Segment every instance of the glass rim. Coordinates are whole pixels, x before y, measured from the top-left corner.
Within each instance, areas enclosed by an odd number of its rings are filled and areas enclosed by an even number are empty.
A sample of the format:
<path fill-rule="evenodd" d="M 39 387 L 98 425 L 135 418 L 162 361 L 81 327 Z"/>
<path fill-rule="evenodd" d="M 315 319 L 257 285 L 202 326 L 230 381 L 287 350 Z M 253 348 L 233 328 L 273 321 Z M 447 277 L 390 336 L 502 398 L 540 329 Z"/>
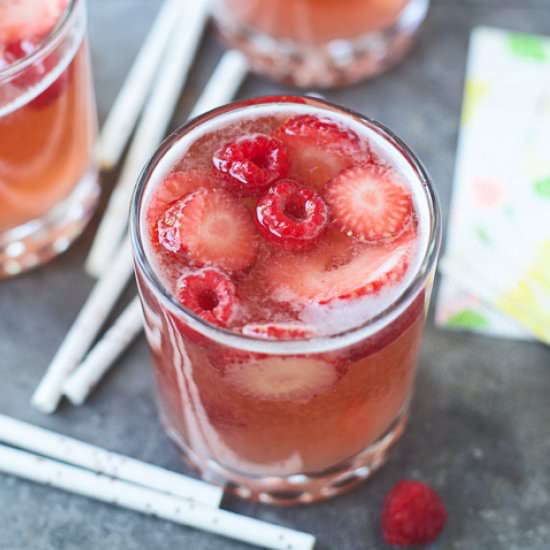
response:
<path fill-rule="evenodd" d="M 142 170 L 135 186 L 130 208 L 130 234 L 136 266 L 140 269 L 149 285 L 165 307 L 183 318 L 190 327 L 218 342 L 250 352 L 286 355 L 300 353 L 321 353 L 337 350 L 364 340 L 397 318 L 420 292 L 435 265 L 441 244 L 442 234 L 441 211 L 438 198 L 427 171 L 411 149 L 386 126 L 366 116 L 328 101 L 308 96 L 287 96 L 277 98 L 270 96 L 232 102 L 204 113 L 187 122 L 172 132 L 161 144 Z M 225 113 L 249 106 L 264 104 L 291 105 L 296 103 L 295 99 L 306 100 L 307 104 L 327 110 L 332 110 L 365 122 L 382 135 L 410 164 L 424 190 L 430 215 L 428 241 L 422 260 L 413 277 L 391 304 L 366 321 L 354 327 L 332 335 L 322 335 L 298 339 L 271 340 L 235 332 L 209 323 L 179 303 L 160 280 L 147 257 L 142 240 L 142 207 L 146 187 L 159 162 L 181 138 L 203 123 Z"/>
<path fill-rule="evenodd" d="M 70 0 L 61 17 L 53 29 L 39 44 L 36 50 L 3 69 L 0 69 L 0 81 L 10 79 L 33 64 L 45 54 L 49 53 L 55 48 L 63 33 L 69 25 L 75 16 L 76 6 L 81 0 Z"/>

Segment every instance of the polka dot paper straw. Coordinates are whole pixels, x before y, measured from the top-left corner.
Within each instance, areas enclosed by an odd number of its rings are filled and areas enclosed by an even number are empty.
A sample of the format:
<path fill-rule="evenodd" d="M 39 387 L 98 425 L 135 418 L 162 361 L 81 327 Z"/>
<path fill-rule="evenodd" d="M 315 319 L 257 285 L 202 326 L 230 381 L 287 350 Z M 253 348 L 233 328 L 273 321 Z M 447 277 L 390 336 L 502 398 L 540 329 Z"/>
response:
<path fill-rule="evenodd" d="M 24 449 L 90 470 L 97 473 L 114 477 L 159 491 L 182 497 L 213 507 L 218 507 L 223 496 L 223 490 L 219 487 L 118 454 L 103 449 L 80 441 L 0 414 L 0 441 Z"/>
<path fill-rule="evenodd" d="M 44 484 L 121 507 L 234 539 L 265 548 L 277 550 L 312 550 L 316 540 L 312 535 L 277 526 L 255 519 L 219 509 L 211 508 L 109 477 L 91 472 L 22 451 L 0 445 L 0 471 L 29 480 Z"/>

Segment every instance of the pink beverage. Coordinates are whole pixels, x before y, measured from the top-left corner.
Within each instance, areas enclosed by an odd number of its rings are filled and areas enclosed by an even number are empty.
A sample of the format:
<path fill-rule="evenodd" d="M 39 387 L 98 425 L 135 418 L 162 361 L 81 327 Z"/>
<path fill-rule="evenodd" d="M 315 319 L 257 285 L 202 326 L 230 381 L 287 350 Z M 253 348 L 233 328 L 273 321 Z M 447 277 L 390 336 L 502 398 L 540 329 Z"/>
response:
<path fill-rule="evenodd" d="M 231 45 L 240 49 L 247 55 L 253 68 L 263 74 L 304 87 L 326 87 L 346 84 L 381 72 L 401 58 L 412 43 L 412 39 L 425 18 L 429 5 L 429 0 L 214 0 L 213 11 L 216 21 L 224 37 Z"/>
<path fill-rule="evenodd" d="M 429 291 L 440 240 L 439 216 L 434 194 L 425 172 L 405 145 L 378 124 L 330 104 L 309 98 L 273 97 L 236 103 L 203 115 L 171 136 L 161 147 L 145 171 L 136 191 L 132 216 L 137 278 L 145 315 L 147 336 L 153 358 L 161 417 L 168 434 L 205 478 L 224 484 L 241 496 L 277 503 L 308 502 L 326 498 L 354 486 L 384 462 L 387 451 L 403 431 L 408 412 Z"/>
<path fill-rule="evenodd" d="M 98 189 L 95 170 L 92 164 L 92 152 L 96 129 L 96 115 L 86 34 L 86 16 L 84 0 L 0 0 L 0 278 L 16 274 L 40 264 L 66 249 L 79 234 L 92 214 L 97 201 Z"/>

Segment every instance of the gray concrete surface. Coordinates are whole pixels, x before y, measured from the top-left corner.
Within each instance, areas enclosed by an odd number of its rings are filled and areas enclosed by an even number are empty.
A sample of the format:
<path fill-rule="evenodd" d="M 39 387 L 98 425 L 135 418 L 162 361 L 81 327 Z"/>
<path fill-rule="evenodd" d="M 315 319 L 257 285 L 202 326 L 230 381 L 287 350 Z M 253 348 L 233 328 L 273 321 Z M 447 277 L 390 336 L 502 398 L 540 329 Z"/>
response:
<path fill-rule="evenodd" d="M 317 534 L 319 550 L 361 550 L 384 549 L 379 528 L 379 512 L 384 493 L 400 478 L 417 477 L 436 486 L 450 510 L 448 528 L 431 550 L 546 550 L 550 545 L 550 350 L 541 345 L 489 339 L 469 334 L 443 332 L 429 325 L 424 343 L 411 425 L 388 465 L 363 487 L 336 500 L 306 508 L 278 509 L 226 499 L 227 508 Z M 81 266 L 93 234 L 92 226 L 69 252 L 38 271 L 0 284 L 0 411 L 165 467 L 182 469 L 176 452 L 159 427 L 152 398 L 148 356 L 143 339 L 134 345 L 84 408 L 72 408 L 65 403 L 55 416 L 43 417 L 28 406 L 31 393 L 93 284 Z M 435 0 L 430 18 L 412 54 L 404 64 L 375 81 L 327 94 L 333 100 L 365 112 L 387 124 L 412 145 L 431 171 L 446 212 L 450 193 L 468 35 L 473 26 L 485 24 L 517 30 L 543 33 L 550 31 L 550 3 L 546 0 Z M 244 545 L 132 513 L 0 474 L 0 550 L 150 550 L 162 548 L 244 550 Z M 104 117 L 159 4 L 159 0 L 90 0 L 90 29 L 100 116 Z M 208 33 L 173 124 L 181 123 L 222 49 L 212 32 Z M 287 90 L 258 77 L 249 77 L 241 91 L 241 97 Z"/>

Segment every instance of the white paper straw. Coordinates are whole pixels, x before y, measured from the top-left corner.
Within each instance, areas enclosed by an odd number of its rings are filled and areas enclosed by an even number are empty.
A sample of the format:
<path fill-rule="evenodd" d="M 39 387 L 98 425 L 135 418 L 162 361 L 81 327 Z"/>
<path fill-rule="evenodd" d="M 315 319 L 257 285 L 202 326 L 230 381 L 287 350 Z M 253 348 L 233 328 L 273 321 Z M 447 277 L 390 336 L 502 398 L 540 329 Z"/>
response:
<path fill-rule="evenodd" d="M 0 471 L 118 506 L 178 523 L 266 548 L 277 550 L 312 550 L 316 539 L 311 535 L 218 509 L 209 507 L 99 474 L 94 473 L 25 452 L 0 445 Z"/>
<path fill-rule="evenodd" d="M 143 165 L 153 153 L 165 134 L 180 96 L 180 92 L 193 61 L 196 48 L 200 39 L 208 13 L 208 0 L 195 0 L 191 2 L 181 2 L 175 30 L 165 53 L 163 62 L 141 120 L 138 126 L 119 179 L 110 198 L 106 211 L 101 222 L 86 264 L 87 271 L 94 276 L 98 276 L 108 267 L 114 252 L 117 248 L 126 228 L 131 195 L 136 181 Z"/>
<path fill-rule="evenodd" d="M 86 353 L 132 274 L 131 248 L 130 239 L 126 239 L 119 251 L 116 259 L 112 262 L 109 270 L 96 284 L 48 368 L 44 377 L 32 397 L 32 404 L 39 410 L 45 413 L 51 413 L 55 411 L 62 394 L 62 387 L 71 371 L 76 367 Z"/>
<path fill-rule="evenodd" d="M 104 124 L 96 146 L 96 158 L 101 168 L 110 169 L 117 164 L 142 109 L 150 89 L 154 76 L 173 31 L 179 10 L 181 0 L 165 0 L 133 64 Z M 181 27 L 177 32 L 186 32 Z"/>
<path fill-rule="evenodd" d="M 240 87 L 246 76 L 248 71 L 248 65 L 244 56 L 239 52 L 235 50 L 230 50 L 225 53 L 217 65 L 201 95 L 194 107 L 189 116 L 190 119 L 228 102 L 234 97 Z"/>
<path fill-rule="evenodd" d="M 219 487 L 118 454 L 107 451 L 103 449 L 27 423 L 0 414 L 0 441 L 30 451 L 80 467 L 156 490 L 192 500 L 211 507 L 218 507 L 223 496 L 223 490 Z"/>
<path fill-rule="evenodd" d="M 84 360 L 69 377 L 63 387 L 63 394 L 75 405 L 82 405 L 92 390 L 124 351 L 143 329 L 143 321 L 140 300 L 136 297 L 128 306 L 102 338 L 89 353 Z"/>

